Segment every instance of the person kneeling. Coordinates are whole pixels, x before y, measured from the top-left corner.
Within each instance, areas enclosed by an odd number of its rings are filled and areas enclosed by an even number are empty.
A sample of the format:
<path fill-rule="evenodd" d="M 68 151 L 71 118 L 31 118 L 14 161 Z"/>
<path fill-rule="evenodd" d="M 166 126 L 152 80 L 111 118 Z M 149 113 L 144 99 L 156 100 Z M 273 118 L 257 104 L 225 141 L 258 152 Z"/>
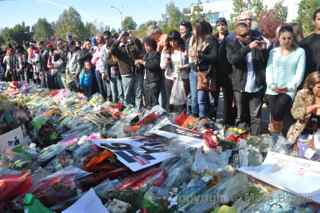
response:
<path fill-rule="evenodd" d="M 298 92 L 295 98 L 291 111 L 292 116 L 296 119 L 296 123 L 291 126 L 287 135 L 288 140 L 294 144 L 300 136 L 307 134 L 313 134 L 317 131 L 320 126 L 320 75 L 319 70 L 308 75 L 304 83 L 303 89 Z"/>

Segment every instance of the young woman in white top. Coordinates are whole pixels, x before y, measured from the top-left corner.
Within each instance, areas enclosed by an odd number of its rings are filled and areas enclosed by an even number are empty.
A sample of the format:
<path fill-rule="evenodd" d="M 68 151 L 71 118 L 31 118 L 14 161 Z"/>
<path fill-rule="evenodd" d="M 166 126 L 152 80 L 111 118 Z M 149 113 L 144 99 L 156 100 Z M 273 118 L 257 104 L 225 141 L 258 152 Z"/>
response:
<path fill-rule="evenodd" d="M 180 33 L 176 31 L 171 31 L 168 35 L 165 47 L 162 51 L 161 56 L 161 61 L 160 65 L 163 70 L 165 70 L 166 87 L 167 95 L 168 99 L 170 99 L 172 87 L 175 80 L 181 77 L 184 82 L 184 87 L 186 96 L 189 90 L 188 83 L 188 68 L 187 70 L 188 65 L 187 60 L 188 60 L 184 41 L 181 37 Z"/>

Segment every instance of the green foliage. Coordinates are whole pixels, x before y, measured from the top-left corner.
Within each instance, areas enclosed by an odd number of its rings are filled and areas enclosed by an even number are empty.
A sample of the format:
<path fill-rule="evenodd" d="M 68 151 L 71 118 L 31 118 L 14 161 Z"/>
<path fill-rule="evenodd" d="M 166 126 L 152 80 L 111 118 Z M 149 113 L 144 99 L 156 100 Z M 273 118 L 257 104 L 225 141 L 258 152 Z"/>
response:
<path fill-rule="evenodd" d="M 55 30 L 56 36 L 62 38 L 66 38 L 67 33 L 71 33 L 74 39 L 77 39 L 82 40 L 86 39 L 89 33 L 88 32 L 85 27 L 80 15 L 74 8 L 70 7 L 69 9 L 64 10 L 62 14 L 59 17 L 57 22 L 56 23 Z"/>
<path fill-rule="evenodd" d="M 153 20 L 149 21 L 148 21 L 140 25 L 136 31 L 134 33 L 135 36 L 139 38 L 145 38 L 143 37 L 147 36 L 148 31 L 150 26 L 155 26 L 159 24 L 155 21 L 151 21 Z"/>
<path fill-rule="evenodd" d="M 87 22 L 85 25 L 85 29 L 83 33 L 86 39 L 87 38 L 91 37 L 95 35 L 96 35 L 98 31 L 96 25 L 90 22 Z"/>
<path fill-rule="evenodd" d="M 313 17 L 312 17 L 314 12 L 320 5 L 320 1 L 318 0 L 301 0 L 299 4 L 298 15 L 297 21 L 302 27 L 304 34 L 306 35 L 312 32 L 313 30 Z"/>
<path fill-rule="evenodd" d="M 277 15 L 277 16 L 282 22 L 286 22 L 288 13 L 288 8 L 283 6 L 283 1 L 285 0 L 281 0 L 279 1 L 275 4 L 273 9 Z"/>
<path fill-rule="evenodd" d="M 128 17 L 125 17 L 121 23 L 122 29 L 126 31 L 133 30 L 135 30 L 137 26 L 136 22 L 134 21 L 132 17 L 126 16 Z"/>
<path fill-rule="evenodd" d="M 165 33 L 167 33 L 173 30 L 178 30 L 180 23 L 183 20 L 187 18 L 183 15 L 183 14 L 179 9 L 179 8 L 175 6 L 174 2 L 170 2 L 170 3 L 166 5 L 166 10 L 165 14 L 162 15 L 162 20 L 160 24 L 162 29 Z"/>
<path fill-rule="evenodd" d="M 18 24 L 11 28 L 6 27 L 6 28 L 3 29 L 1 35 L 5 43 L 13 42 L 17 44 L 22 44 L 24 40 L 25 41 L 30 41 L 32 37 L 32 34 L 28 25 L 27 27 L 23 21 L 22 24 Z"/>
<path fill-rule="evenodd" d="M 202 15 L 203 9 L 200 4 L 198 4 L 194 6 L 192 11 L 191 12 L 190 20 L 193 25 L 197 20 L 205 18 L 204 17 L 203 13 Z"/>
<path fill-rule="evenodd" d="M 36 24 L 32 26 L 33 35 L 33 39 L 36 40 L 46 40 L 50 38 L 54 34 L 53 29 L 50 23 L 44 18 L 39 18 Z"/>

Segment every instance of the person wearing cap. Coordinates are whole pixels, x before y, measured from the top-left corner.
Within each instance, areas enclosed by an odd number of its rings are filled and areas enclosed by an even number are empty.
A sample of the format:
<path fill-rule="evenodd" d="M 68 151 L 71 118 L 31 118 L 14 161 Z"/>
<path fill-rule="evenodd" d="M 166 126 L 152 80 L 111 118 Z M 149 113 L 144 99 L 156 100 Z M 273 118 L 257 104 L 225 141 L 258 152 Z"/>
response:
<path fill-rule="evenodd" d="M 245 23 L 249 28 L 249 33 L 250 33 L 252 38 L 257 39 L 258 39 L 262 36 L 261 32 L 257 31 L 259 30 L 252 29 L 252 24 L 253 16 L 251 12 L 247 11 L 243 11 L 238 17 L 237 22 L 240 23 Z"/>
<path fill-rule="evenodd" d="M 265 74 L 267 55 L 267 51 L 263 42 L 252 36 L 249 27 L 246 23 L 241 22 L 236 25 L 235 32 L 235 40 L 227 42 L 226 46 L 227 58 L 233 69 L 232 72 L 232 83 L 237 111 L 236 125 L 241 129 L 250 130 L 251 135 L 259 135 L 261 132 L 261 119 L 262 99 L 264 94 L 266 82 L 265 81 Z"/>
<path fill-rule="evenodd" d="M 218 89 L 212 94 L 214 98 L 214 104 L 215 112 L 217 111 L 219 99 L 220 88 L 222 89 L 223 95 L 223 111 L 224 109 L 223 118 L 224 124 L 227 126 L 233 126 L 235 117 L 235 109 L 233 106 L 233 101 L 234 99 L 233 94 L 231 77 L 232 71 L 232 67 L 227 58 L 226 49 L 226 44 L 227 40 L 226 39 L 229 33 L 228 28 L 227 20 L 221 16 L 216 22 L 216 27 L 217 33 L 213 36 L 215 36 L 218 42 L 218 57 L 216 65 L 217 75 L 217 85 Z"/>

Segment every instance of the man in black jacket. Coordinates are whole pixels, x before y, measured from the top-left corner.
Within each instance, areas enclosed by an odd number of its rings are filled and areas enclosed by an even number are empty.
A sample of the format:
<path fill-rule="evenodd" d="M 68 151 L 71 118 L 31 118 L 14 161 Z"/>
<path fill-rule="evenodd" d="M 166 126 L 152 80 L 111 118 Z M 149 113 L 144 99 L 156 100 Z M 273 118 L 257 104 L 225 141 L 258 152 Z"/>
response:
<path fill-rule="evenodd" d="M 232 75 L 232 83 L 237 111 L 236 125 L 240 128 L 246 129 L 250 129 L 252 135 L 258 135 L 261 131 L 261 115 L 262 99 L 265 87 L 265 77 L 266 55 L 265 43 L 258 40 L 254 40 L 250 34 L 248 25 L 244 23 L 237 23 L 235 33 L 236 39 L 228 41 L 226 47 L 228 60 L 232 66 L 233 70 Z"/>
<path fill-rule="evenodd" d="M 313 19 L 315 28 L 313 33 L 304 39 L 301 43 L 301 47 L 303 47 L 306 53 L 306 68 L 305 77 L 311 72 L 320 70 L 320 8 L 319 8 L 314 12 Z"/>

